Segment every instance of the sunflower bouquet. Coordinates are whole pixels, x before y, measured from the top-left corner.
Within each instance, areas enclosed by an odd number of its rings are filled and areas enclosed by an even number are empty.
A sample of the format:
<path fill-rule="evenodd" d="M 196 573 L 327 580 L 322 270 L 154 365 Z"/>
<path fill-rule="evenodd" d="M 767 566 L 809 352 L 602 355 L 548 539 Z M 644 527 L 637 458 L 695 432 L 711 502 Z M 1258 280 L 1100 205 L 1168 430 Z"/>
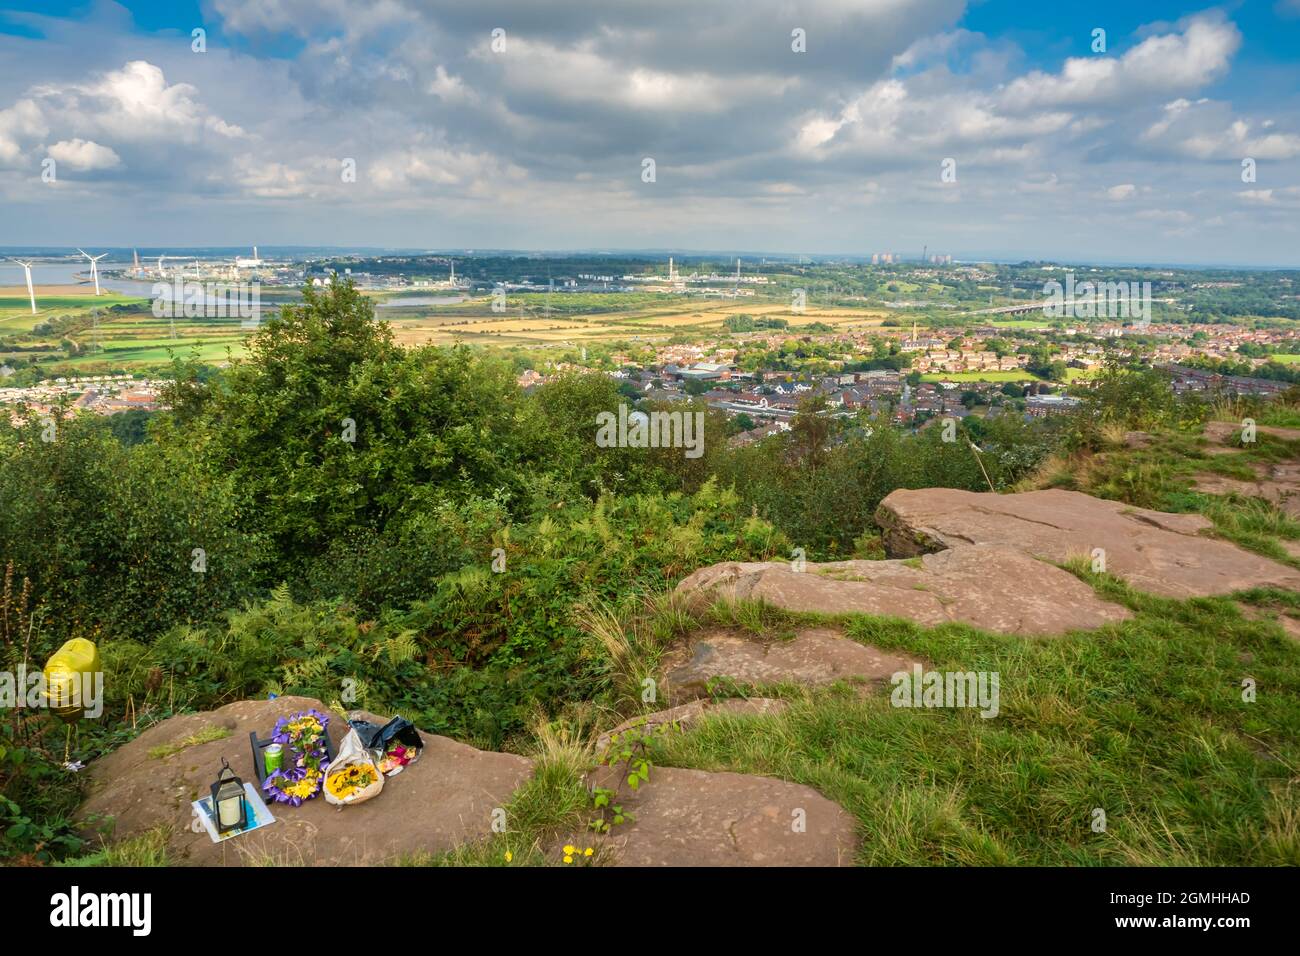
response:
<path fill-rule="evenodd" d="M 372 764 L 354 763 L 326 775 L 325 784 L 329 793 L 341 801 L 346 802 L 364 791 L 378 780 L 378 773 Z"/>
<path fill-rule="evenodd" d="M 382 790 L 384 779 L 370 754 L 364 747 L 356 730 L 351 728 L 339 746 L 338 754 L 327 770 L 324 782 L 325 799 L 328 803 L 340 806 L 355 804 L 370 799 Z"/>
<path fill-rule="evenodd" d="M 270 773 L 263 785 L 263 791 L 277 803 L 286 803 L 296 807 L 306 800 L 312 799 L 319 793 L 329 763 L 326 745 L 326 730 L 330 716 L 313 709 L 281 718 L 276 723 L 272 740 L 285 746 L 286 756 L 284 766 Z"/>

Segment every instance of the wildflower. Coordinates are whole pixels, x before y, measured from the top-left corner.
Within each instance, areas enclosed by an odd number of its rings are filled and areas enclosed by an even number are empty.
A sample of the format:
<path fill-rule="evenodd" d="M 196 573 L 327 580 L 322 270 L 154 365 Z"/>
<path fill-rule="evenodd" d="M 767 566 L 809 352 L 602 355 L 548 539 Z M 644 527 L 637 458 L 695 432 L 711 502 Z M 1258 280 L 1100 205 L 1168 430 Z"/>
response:
<path fill-rule="evenodd" d="M 504 858 L 507 863 L 511 862 L 513 858 L 512 852 L 507 850 L 504 855 Z"/>

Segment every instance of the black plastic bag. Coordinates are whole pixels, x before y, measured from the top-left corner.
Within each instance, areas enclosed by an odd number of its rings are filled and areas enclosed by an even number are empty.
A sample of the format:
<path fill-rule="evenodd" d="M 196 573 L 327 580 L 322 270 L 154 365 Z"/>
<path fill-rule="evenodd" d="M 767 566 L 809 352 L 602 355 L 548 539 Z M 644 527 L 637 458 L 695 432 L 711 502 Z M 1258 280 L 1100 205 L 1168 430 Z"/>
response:
<path fill-rule="evenodd" d="M 410 721 L 400 716 L 395 716 L 382 726 L 363 720 L 349 720 L 350 726 L 356 730 L 365 748 L 385 753 L 395 741 L 418 752 L 422 749 L 423 745 L 418 731 Z"/>

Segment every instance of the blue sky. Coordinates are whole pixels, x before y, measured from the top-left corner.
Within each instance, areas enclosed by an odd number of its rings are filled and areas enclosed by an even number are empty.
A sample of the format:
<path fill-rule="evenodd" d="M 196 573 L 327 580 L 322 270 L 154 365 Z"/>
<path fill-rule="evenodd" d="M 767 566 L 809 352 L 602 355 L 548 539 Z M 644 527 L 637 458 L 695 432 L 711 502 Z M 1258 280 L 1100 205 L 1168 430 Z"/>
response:
<path fill-rule="evenodd" d="M 1253 0 L 1224 4 L 922 0 L 607 0 L 603 2 L 463 0 L 204 0 L 198 3 L 0 2 L 0 245 L 147 246 L 319 244 L 441 248 L 763 250 L 793 253 L 947 252 L 955 256 L 1300 266 L 1300 0 Z M 205 30 L 206 50 L 193 50 L 193 29 Z M 1093 51 L 1095 28 L 1105 30 L 1105 52 Z"/>

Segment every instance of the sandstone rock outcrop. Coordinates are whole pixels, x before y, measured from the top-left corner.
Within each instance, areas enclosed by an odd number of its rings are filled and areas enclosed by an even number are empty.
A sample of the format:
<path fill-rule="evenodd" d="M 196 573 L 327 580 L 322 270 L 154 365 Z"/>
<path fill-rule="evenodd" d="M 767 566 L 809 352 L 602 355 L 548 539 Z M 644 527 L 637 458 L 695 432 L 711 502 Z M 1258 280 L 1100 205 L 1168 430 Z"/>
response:
<path fill-rule="evenodd" d="M 760 640 L 730 631 L 711 631 L 697 635 L 667 655 L 662 663 L 669 699 L 675 703 L 707 695 L 709 681 L 718 678 L 728 678 L 742 685 L 792 683 L 808 686 L 819 686 L 842 680 L 870 683 L 886 681 L 896 672 L 910 670 L 916 659 L 858 643 L 828 628 L 809 628 L 799 631 L 792 640 Z"/>
<path fill-rule="evenodd" d="M 574 835 L 568 842 L 599 847 L 602 864 L 621 866 L 851 866 L 857 844 L 854 819 L 838 805 L 807 786 L 759 776 L 657 767 L 652 770 L 650 780 L 634 792 L 625 788 L 618 799 L 635 819 L 612 828 L 608 836 Z M 603 767 L 588 778 L 594 785 L 613 788 L 618 782 L 614 771 Z"/>
<path fill-rule="evenodd" d="M 728 562 L 698 570 L 678 584 L 678 591 L 720 594 L 726 597 L 760 600 L 791 611 L 835 613 L 862 613 L 903 617 L 927 626 L 956 621 L 1000 633 L 1058 635 L 1073 629 L 1091 629 L 1130 617 L 1128 610 L 1099 598 L 1091 587 L 1066 571 L 1021 552 L 1011 542 L 953 548 L 929 554 L 941 546 L 928 541 L 926 547 L 907 548 L 903 554 L 916 556 L 916 560 L 850 561 L 805 564 L 803 572 L 793 571 L 789 562 L 747 563 Z"/>
<path fill-rule="evenodd" d="M 367 802 L 344 808 L 331 807 L 320 795 L 296 808 L 270 804 L 275 824 L 215 845 L 205 831 L 192 829 L 191 801 L 206 795 L 225 757 L 242 780 L 257 785 L 248 733 L 267 736 L 279 717 L 310 708 L 327 711 L 319 701 L 307 698 L 238 701 L 211 712 L 172 717 L 146 730 L 138 738 L 88 765 L 93 790 L 81 809 L 81 818 L 112 816 L 114 838 L 136 835 L 162 825 L 170 828 L 168 848 L 174 861 L 191 865 L 376 865 L 407 854 L 436 854 L 491 834 L 492 810 L 505 804 L 532 772 L 531 761 L 515 755 L 481 751 L 445 737 L 421 733 L 425 749 L 419 760 L 385 782 L 381 795 Z M 229 737 L 192 745 L 167 756 L 150 756 L 150 749 L 179 744 L 212 727 L 229 730 Z M 345 717 L 332 713 L 328 731 L 336 747 L 348 728 Z"/>
<path fill-rule="evenodd" d="M 532 762 L 517 755 L 481 751 L 447 738 L 421 732 L 424 750 L 420 759 L 386 781 L 378 797 L 353 807 L 333 807 L 320 796 L 295 807 L 270 804 L 275 823 L 216 845 L 201 827 L 192 828 L 191 801 L 206 795 L 224 756 L 241 779 L 256 784 L 248 735 L 253 730 L 265 738 L 279 717 L 310 708 L 327 711 L 321 702 L 307 697 L 235 702 L 213 711 L 172 717 L 144 731 L 138 738 L 90 764 L 91 792 L 78 814 L 87 829 L 103 827 L 110 842 L 165 827 L 171 861 L 184 865 L 361 866 L 437 854 L 491 836 L 494 808 L 503 807 L 532 773 Z M 851 863 L 856 843 L 854 818 L 809 787 L 760 776 L 655 768 L 651 783 L 623 801 L 637 818 L 610 835 L 600 862 L 624 865 L 838 865 Z M 690 721 L 709 709 L 767 712 L 785 706 L 779 701 L 724 702 L 715 705 L 700 701 L 673 719 Z M 331 714 L 329 733 L 336 747 L 347 729 L 343 715 Z M 613 769 L 594 770 L 590 780 L 613 786 Z M 226 737 L 211 739 L 213 729 L 229 731 Z M 384 720 L 363 712 L 358 716 L 380 724 Z M 592 839 L 585 833 L 572 841 Z"/>
<path fill-rule="evenodd" d="M 1247 497 L 1258 497 L 1273 504 L 1292 517 L 1300 517 L 1300 462 L 1283 462 L 1274 464 L 1255 463 L 1253 467 L 1257 477 L 1251 481 L 1215 474 L 1201 474 L 1196 476 L 1193 485 L 1196 490 L 1204 493 L 1219 495 L 1235 494 Z"/>
<path fill-rule="evenodd" d="M 610 744 L 612 735 L 619 734 L 639 725 L 648 733 L 666 724 L 685 730 L 696 723 L 707 714 L 773 714 L 783 712 L 788 706 L 785 700 L 766 698 L 726 698 L 716 701 L 704 698 L 697 698 L 680 705 L 627 720 L 600 735 L 596 742 L 596 754 L 602 755 Z"/>
<path fill-rule="evenodd" d="M 1268 585 L 1300 590 L 1300 572 L 1204 534 L 1212 525 L 1200 515 L 1164 513 L 1095 498 L 1081 493 L 1056 489 L 1010 494 L 977 493 L 953 489 L 896 490 L 884 499 L 875 515 L 888 553 L 899 557 L 946 549 L 958 551 L 977 544 L 1013 548 L 1054 564 L 1080 557 L 1091 559 L 1095 548 L 1104 550 L 1105 569 L 1143 591 L 1178 598 L 1226 594 L 1239 590 Z"/>
<path fill-rule="evenodd" d="M 1239 422 L 1214 421 L 1206 424 L 1204 432 L 1204 436 L 1210 441 L 1218 443 L 1226 443 L 1235 442 L 1242 433 L 1243 427 Z M 1296 429 L 1262 425 L 1256 425 L 1256 433 L 1265 434 L 1286 441 L 1293 441 L 1300 440 L 1300 429 Z"/>

